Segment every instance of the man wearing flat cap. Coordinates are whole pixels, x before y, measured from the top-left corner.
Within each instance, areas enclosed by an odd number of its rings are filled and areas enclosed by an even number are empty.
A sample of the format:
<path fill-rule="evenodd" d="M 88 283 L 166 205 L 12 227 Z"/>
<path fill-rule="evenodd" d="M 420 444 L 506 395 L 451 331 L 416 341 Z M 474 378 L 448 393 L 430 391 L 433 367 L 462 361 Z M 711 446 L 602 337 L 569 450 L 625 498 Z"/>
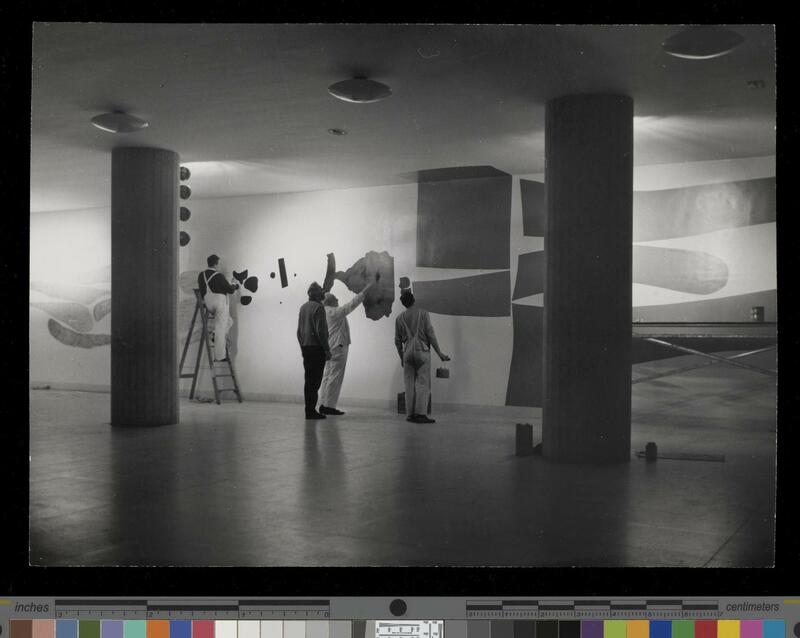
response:
<path fill-rule="evenodd" d="M 325 293 L 323 302 L 329 333 L 329 340 L 331 351 L 331 359 L 326 362 L 319 396 L 320 402 L 319 413 L 326 415 L 342 416 L 344 412 L 336 408 L 342 385 L 351 341 L 349 325 L 347 316 L 360 305 L 369 289 L 373 287 L 380 277 L 376 272 L 376 280 L 371 282 L 348 302 L 340 306 L 337 297 L 331 292 Z"/>
<path fill-rule="evenodd" d="M 313 282 L 308 289 L 308 301 L 301 306 L 299 313 L 297 336 L 301 349 L 305 374 L 304 396 L 305 400 L 305 413 L 306 419 L 314 420 L 327 418 L 324 414 L 319 413 L 316 409 L 318 393 L 322 380 L 326 361 L 331 360 L 331 353 L 325 309 L 321 302 L 324 298 L 324 293 L 322 288 L 317 282 Z"/>

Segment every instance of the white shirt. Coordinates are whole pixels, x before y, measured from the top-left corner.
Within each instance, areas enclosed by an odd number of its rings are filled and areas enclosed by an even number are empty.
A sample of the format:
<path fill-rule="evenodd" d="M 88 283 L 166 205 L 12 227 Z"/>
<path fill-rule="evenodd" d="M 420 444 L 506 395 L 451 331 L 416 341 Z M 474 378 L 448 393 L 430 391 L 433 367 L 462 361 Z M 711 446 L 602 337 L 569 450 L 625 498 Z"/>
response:
<path fill-rule="evenodd" d="M 349 327 L 347 316 L 361 304 L 366 293 L 362 292 L 354 296 L 352 300 L 338 307 L 325 306 L 326 317 L 328 326 L 329 338 L 329 342 L 331 349 L 341 345 L 345 346 L 349 346 L 351 342 Z"/>

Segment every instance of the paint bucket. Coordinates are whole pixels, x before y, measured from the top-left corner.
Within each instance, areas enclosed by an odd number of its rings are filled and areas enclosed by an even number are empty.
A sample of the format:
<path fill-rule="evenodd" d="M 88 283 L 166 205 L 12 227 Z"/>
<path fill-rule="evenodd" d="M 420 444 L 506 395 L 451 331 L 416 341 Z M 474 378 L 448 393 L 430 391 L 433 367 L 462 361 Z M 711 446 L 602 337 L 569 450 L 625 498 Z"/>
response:
<path fill-rule="evenodd" d="M 448 368 L 447 368 L 445 364 L 443 367 L 440 367 L 436 369 L 436 377 L 438 378 L 442 378 L 446 379 L 450 378 L 450 372 Z"/>
<path fill-rule="evenodd" d="M 647 462 L 652 462 L 656 461 L 658 457 L 657 452 L 657 447 L 656 443 L 652 442 L 647 442 L 645 449 L 645 458 Z"/>

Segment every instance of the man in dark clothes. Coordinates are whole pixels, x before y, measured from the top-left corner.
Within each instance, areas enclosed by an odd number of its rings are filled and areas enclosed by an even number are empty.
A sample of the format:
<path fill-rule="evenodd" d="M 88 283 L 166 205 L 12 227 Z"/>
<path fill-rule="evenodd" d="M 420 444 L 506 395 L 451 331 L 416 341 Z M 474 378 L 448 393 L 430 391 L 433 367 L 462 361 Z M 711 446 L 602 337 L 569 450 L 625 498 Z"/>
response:
<path fill-rule="evenodd" d="M 226 344 L 227 333 L 232 324 L 228 296 L 236 291 L 239 287 L 238 283 L 234 284 L 229 283 L 221 271 L 222 265 L 221 259 L 217 255 L 213 254 L 207 258 L 208 269 L 198 275 L 198 285 L 207 309 L 214 314 L 214 339 L 215 361 L 227 361 Z"/>
<path fill-rule="evenodd" d="M 322 288 L 316 281 L 309 286 L 308 293 L 309 301 L 302 305 L 299 312 L 297 335 L 302 354 L 305 373 L 305 383 L 304 390 L 306 419 L 326 419 L 325 415 L 318 412 L 316 408 L 318 393 L 322 380 L 326 361 L 331 360 L 331 352 L 328 337 L 328 329 L 325 310 L 321 302 L 324 298 L 324 293 Z"/>

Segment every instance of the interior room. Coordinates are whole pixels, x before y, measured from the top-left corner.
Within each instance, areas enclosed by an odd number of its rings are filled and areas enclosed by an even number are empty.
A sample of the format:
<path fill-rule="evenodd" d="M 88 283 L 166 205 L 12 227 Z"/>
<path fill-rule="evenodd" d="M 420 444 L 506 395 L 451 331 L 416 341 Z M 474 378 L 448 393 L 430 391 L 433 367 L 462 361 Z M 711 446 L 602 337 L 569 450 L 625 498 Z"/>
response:
<path fill-rule="evenodd" d="M 32 33 L 29 361 L 30 401 L 30 564 L 40 566 L 418 566 L 766 567 L 774 564 L 777 366 L 775 39 L 773 26 L 657 26 L 38 23 Z"/>

